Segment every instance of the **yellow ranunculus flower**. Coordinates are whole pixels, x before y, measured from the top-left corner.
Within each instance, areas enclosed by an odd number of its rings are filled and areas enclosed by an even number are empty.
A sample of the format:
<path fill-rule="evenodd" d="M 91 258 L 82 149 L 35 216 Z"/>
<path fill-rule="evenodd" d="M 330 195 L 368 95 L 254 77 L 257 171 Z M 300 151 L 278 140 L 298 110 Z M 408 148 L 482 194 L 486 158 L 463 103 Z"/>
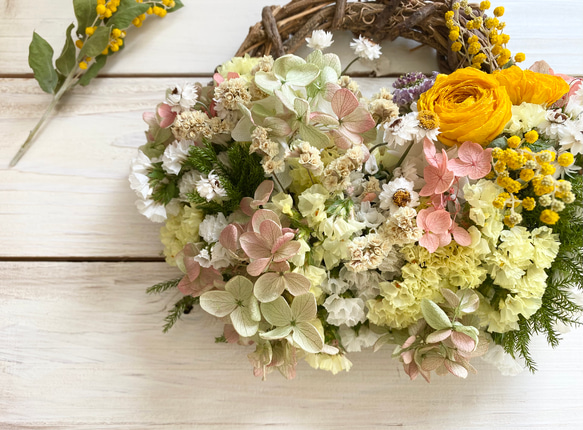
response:
<path fill-rule="evenodd" d="M 511 100 L 514 105 L 519 105 L 524 102 L 547 106 L 553 104 L 569 91 L 569 86 L 564 79 L 558 76 L 534 72 L 529 70 L 523 70 L 517 66 L 513 66 L 509 68 L 495 72 L 493 76 L 497 79 L 499 83 L 505 87 Z"/>
<path fill-rule="evenodd" d="M 434 85 L 431 89 L 421 95 L 418 104 L 418 110 L 428 110 L 436 113 L 440 120 L 440 133 L 437 138 L 443 143 L 450 146 L 470 141 L 486 145 L 502 132 L 506 124 L 512 116 L 511 108 L 512 104 L 506 90 L 493 76 L 481 71 L 469 67 L 463 69 L 459 69 L 449 75 L 438 75 Z"/>

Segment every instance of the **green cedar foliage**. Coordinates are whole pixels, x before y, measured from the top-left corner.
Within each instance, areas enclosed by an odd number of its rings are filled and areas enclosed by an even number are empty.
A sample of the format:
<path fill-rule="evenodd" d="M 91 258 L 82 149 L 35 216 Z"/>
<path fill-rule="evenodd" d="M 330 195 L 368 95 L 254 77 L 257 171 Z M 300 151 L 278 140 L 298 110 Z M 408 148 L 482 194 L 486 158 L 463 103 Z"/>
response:
<path fill-rule="evenodd" d="M 218 160 L 218 152 L 224 148 L 205 141 L 202 147 L 195 146 L 191 148 L 189 156 L 185 164 L 189 168 L 194 169 L 206 175 L 212 172 L 219 176 L 220 185 L 224 188 L 227 194 L 225 201 L 221 203 L 214 201 L 209 202 L 195 191 L 187 196 L 192 204 L 207 214 L 215 214 L 221 212 L 227 216 L 239 208 L 240 202 L 243 197 L 253 197 L 256 189 L 265 180 L 265 176 L 260 157 L 256 154 L 249 154 L 249 143 L 231 143 L 227 151 L 228 165 Z"/>
<path fill-rule="evenodd" d="M 559 221 L 552 227 L 554 232 L 558 234 L 561 244 L 557 257 L 547 272 L 549 276 L 547 280 L 547 287 L 543 296 L 541 308 L 528 320 L 521 316 L 519 322 L 519 329 L 503 334 L 493 333 L 494 341 L 503 346 L 505 350 L 514 357 L 521 356 L 532 373 L 536 370 L 536 365 L 530 353 L 529 347 L 532 335 L 537 334 L 544 334 L 548 342 L 552 347 L 556 347 L 561 339 L 560 333 L 553 327 L 557 323 L 571 325 L 580 324 L 577 320 L 578 315 L 583 309 L 573 301 L 568 291 L 574 288 L 583 289 L 583 212 L 581 206 L 583 199 L 583 178 L 580 174 L 572 180 L 572 190 L 576 197 L 575 202 L 569 205 L 561 212 Z M 543 208 L 538 208 L 531 212 L 523 212 L 524 224 L 532 228 L 542 224 L 538 218 Z"/>
<path fill-rule="evenodd" d="M 195 298 L 191 296 L 185 296 L 178 300 L 168 314 L 165 319 L 165 324 L 163 328 L 163 332 L 167 333 L 181 317 L 183 314 L 187 314 L 191 312 L 193 306 L 199 302 L 199 298 L 197 297 Z"/>

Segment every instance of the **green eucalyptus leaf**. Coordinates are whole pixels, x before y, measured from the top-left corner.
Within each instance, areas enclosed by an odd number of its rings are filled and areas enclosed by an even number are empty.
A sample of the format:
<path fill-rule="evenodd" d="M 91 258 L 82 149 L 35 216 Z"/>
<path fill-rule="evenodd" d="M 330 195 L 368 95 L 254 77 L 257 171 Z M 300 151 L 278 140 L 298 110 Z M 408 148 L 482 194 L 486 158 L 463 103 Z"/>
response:
<path fill-rule="evenodd" d="M 67 76 L 75 68 L 77 64 L 76 59 L 76 49 L 73 40 L 71 36 L 71 32 L 74 27 L 74 24 L 70 24 L 66 31 L 66 39 L 65 44 L 61 53 L 59 57 L 55 62 L 56 68 L 62 75 Z"/>
<path fill-rule="evenodd" d="M 73 0 L 74 13 L 77 19 L 77 28 L 76 32 L 78 36 L 83 37 L 85 36 L 85 29 L 93 24 L 97 16 L 96 9 L 97 4 L 97 0 Z"/>
<path fill-rule="evenodd" d="M 92 79 L 96 77 L 101 69 L 105 66 L 107 59 L 107 55 L 100 55 L 96 57 L 95 61 L 84 73 L 80 78 L 78 83 L 82 86 L 85 86 L 89 84 Z"/>
<path fill-rule="evenodd" d="M 80 58 L 86 57 L 95 57 L 99 55 L 108 45 L 110 41 L 111 27 L 102 27 L 97 28 L 92 36 L 87 38 L 84 44 L 79 53 Z"/>
<path fill-rule="evenodd" d="M 438 305 L 431 301 L 427 299 L 423 299 L 421 303 L 421 308 L 424 318 L 429 325 L 436 330 L 441 330 L 452 327 L 451 321 L 447 315 Z"/>
<path fill-rule="evenodd" d="M 57 72 L 52 64 L 54 51 L 48 42 L 35 32 L 33 32 L 33 38 L 30 44 L 28 62 L 34 73 L 34 77 L 38 82 L 42 90 L 48 93 L 53 94 L 58 82 L 58 77 Z"/>
<path fill-rule="evenodd" d="M 127 29 L 135 18 L 147 12 L 151 5 L 150 3 L 138 3 L 134 0 L 122 0 L 116 13 L 107 21 L 107 25 L 119 29 Z"/>

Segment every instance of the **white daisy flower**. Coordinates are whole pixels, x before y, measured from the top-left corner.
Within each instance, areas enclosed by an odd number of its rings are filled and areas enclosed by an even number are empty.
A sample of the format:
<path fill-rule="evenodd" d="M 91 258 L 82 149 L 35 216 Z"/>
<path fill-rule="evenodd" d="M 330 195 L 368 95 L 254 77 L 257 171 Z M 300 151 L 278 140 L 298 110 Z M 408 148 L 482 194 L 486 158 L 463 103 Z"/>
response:
<path fill-rule="evenodd" d="M 419 194 L 413 190 L 414 186 L 414 183 L 402 177 L 399 177 L 382 186 L 383 191 L 379 194 L 380 205 L 381 209 L 388 209 L 392 213 L 396 212 L 401 207 L 409 207 L 413 208 L 419 205 Z"/>
<path fill-rule="evenodd" d="M 373 60 L 380 58 L 381 54 L 381 46 L 364 37 L 361 34 L 358 39 L 353 39 L 353 42 L 350 43 L 350 46 L 354 51 L 357 56 L 364 59 Z"/>
<path fill-rule="evenodd" d="M 227 194 L 225 190 L 220 184 L 219 176 L 211 171 L 207 178 L 205 175 L 201 175 L 201 179 L 196 182 L 196 189 L 200 196 L 204 198 L 208 201 L 210 201 L 218 197 L 220 199 L 227 196 Z"/>
<path fill-rule="evenodd" d="M 191 109 L 196 103 L 198 99 L 198 92 L 196 86 L 191 83 L 186 83 L 182 86 L 176 85 L 173 87 L 166 90 L 166 103 L 172 107 L 171 111 L 179 113 L 183 111 Z"/>
<path fill-rule="evenodd" d="M 165 171 L 171 174 L 178 175 L 182 167 L 182 163 L 185 161 L 189 154 L 190 149 L 194 144 L 194 142 L 190 140 L 181 140 L 179 141 L 175 141 L 171 144 L 167 146 L 162 156 L 162 165 Z"/>
<path fill-rule="evenodd" d="M 311 37 L 305 39 L 309 48 L 316 50 L 322 50 L 330 47 L 333 43 L 332 37 L 333 37 L 332 33 L 322 30 L 313 30 Z"/>
<path fill-rule="evenodd" d="M 407 144 L 416 139 L 416 137 L 419 131 L 419 122 L 414 111 L 404 116 L 398 117 L 391 121 L 384 124 L 384 141 L 387 142 L 389 147 L 393 148 Z"/>

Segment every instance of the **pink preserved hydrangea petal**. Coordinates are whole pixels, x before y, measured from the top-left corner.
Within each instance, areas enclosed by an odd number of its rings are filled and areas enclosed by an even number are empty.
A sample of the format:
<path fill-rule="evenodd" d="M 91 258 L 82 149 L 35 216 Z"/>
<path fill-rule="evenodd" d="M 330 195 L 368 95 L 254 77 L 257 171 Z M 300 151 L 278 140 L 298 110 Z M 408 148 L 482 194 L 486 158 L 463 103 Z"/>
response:
<path fill-rule="evenodd" d="M 286 288 L 293 296 L 297 296 L 303 294 L 308 293 L 310 289 L 311 284 L 309 279 L 302 275 L 297 273 L 284 273 L 283 276 L 286 283 Z"/>
<path fill-rule="evenodd" d="M 425 220 L 426 230 L 430 231 L 437 234 L 441 234 L 449 231 L 452 221 L 449 213 L 443 209 L 440 209 L 428 214 Z"/>
<path fill-rule="evenodd" d="M 359 107 L 352 112 L 346 116 L 342 120 L 342 125 L 348 130 L 354 133 L 364 133 L 374 127 L 376 123 L 369 112 L 365 108 Z"/>
<path fill-rule="evenodd" d="M 254 259 L 265 258 L 269 258 L 272 256 L 271 249 L 271 244 L 264 238 L 260 234 L 253 232 L 247 232 L 242 234 L 239 240 L 242 248 L 248 257 Z"/>
<path fill-rule="evenodd" d="M 271 258 L 261 258 L 253 261 L 247 266 L 247 272 L 252 276 L 258 276 L 265 271 L 265 270 L 271 261 Z"/>
<path fill-rule="evenodd" d="M 239 249 L 239 239 L 241 232 L 239 228 L 234 224 L 230 224 L 223 229 L 219 237 L 219 241 L 222 246 L 227 249 L 234 253 Z"/>
<path fill-rule="evenodd" d="M 278 216 L 274 212 L 270 210 L 261 209 L 256 211 L 253 215 L 251 222 L 252 228 L 254 232 L 259 233 L 261 224 L 266 220 L 270 220 L 272 221 L 281 228 L 281 224 Z"/>
<path fill-rule="evenodd" d="M 462 378 L 466 378 L 468 374 L 468 373 L 467 369 L 459 364 L 446 359 L 444 363 L 445 366 L 448 371 L 455 376 Z"/>
<path fill-rule="evenodd" d="M 463 333 L 456 332 L 454 331 L 451 335 L 451 340 L 454 345 L 460 350 L 464 352 L 472 352 L 476 345 L 475 341 L 469 336 Z"/>
<path fill-rule="evenodd" d="M 262 239 L 264 239 L 268 244 L 270 248 L 270 252 L 274 254 L 274 246 L 282 236 L 281 226 L 275 223 L 273 220 L 268 219 L 263 221 L 262 221 L 259 227 L 259 233 Z M 286 240 L 290 240 L 293 238 L 293 234 L 290 233 L 291 238 Z"/>
<path fill-rule="evenodd" d="M 456 224 L 455 224 L 452 230 L 453 237 L 454 239 L 459 245 L 463 246 L 467 246 L 471 245 L 472 241 L 471 236 L 466 230 Z"/>
<path fill-rule="evenodd" d="M 425 248 L 431 253 L 435 252 L 439 246 L 440 241 L 438 236 L 432 233 L 425 233 L 421 239 L 419 241 L 419 245 Z"/>
<path fill-rule="evenodd" d="M 427 161 L 428 161 L 429 165 L 436 167 L 438 166 L 438 161 L 436 155 L 436 150 L 435 145 L 428 137 L 424 138 L 423 150 Z"/>
<path fill-rule="evenodd" d="M 450 233 L 448 232 L 440 234 L 437 235 L 439 240 L 439 247 L 443 247 L 448 245 L 451 243 L 452 237 Z"/>
<path fill-rule="evenodd" d="M 458 150 L 458 159 L 450 160 L 448 164 L 449 169 L 454 172 L 456 176 L 461 177 L 468 176 L 469 178 L 474 180 L 482 178 L 490 172 L 491 168 L 491 156 L 492 148 L 485 149 L 480 145 L 470 141 L 465 141 Z"/>
<path fill-rule="evenodd" d="M 271 252 L 274 254 L 286 243 L 290 241 L 294 238 L 294 233 L 290 232 L 288 232 L 276 239 L 272 246 Z"/>
<path fill-rule="evenodd" d="M 275 262 L 279 262 L 287 260 L 293 256 L 298 252 L 301 247 L 300 242 L 294 241 L 288 241 L 280 246 L 277 250 L 273 255 L 273 259 Z"/>
<path fill-rule="evenodd" d="M 359 103 L 357 98 L 351 91 L 346 88 L 342 88 L 337 90 L 332 98 L 331 105 L 332 105 L 332 109 L 339 119 L 341 119 L 346 116 L 353 112 L 355 109 L 359 107 Z"/>

